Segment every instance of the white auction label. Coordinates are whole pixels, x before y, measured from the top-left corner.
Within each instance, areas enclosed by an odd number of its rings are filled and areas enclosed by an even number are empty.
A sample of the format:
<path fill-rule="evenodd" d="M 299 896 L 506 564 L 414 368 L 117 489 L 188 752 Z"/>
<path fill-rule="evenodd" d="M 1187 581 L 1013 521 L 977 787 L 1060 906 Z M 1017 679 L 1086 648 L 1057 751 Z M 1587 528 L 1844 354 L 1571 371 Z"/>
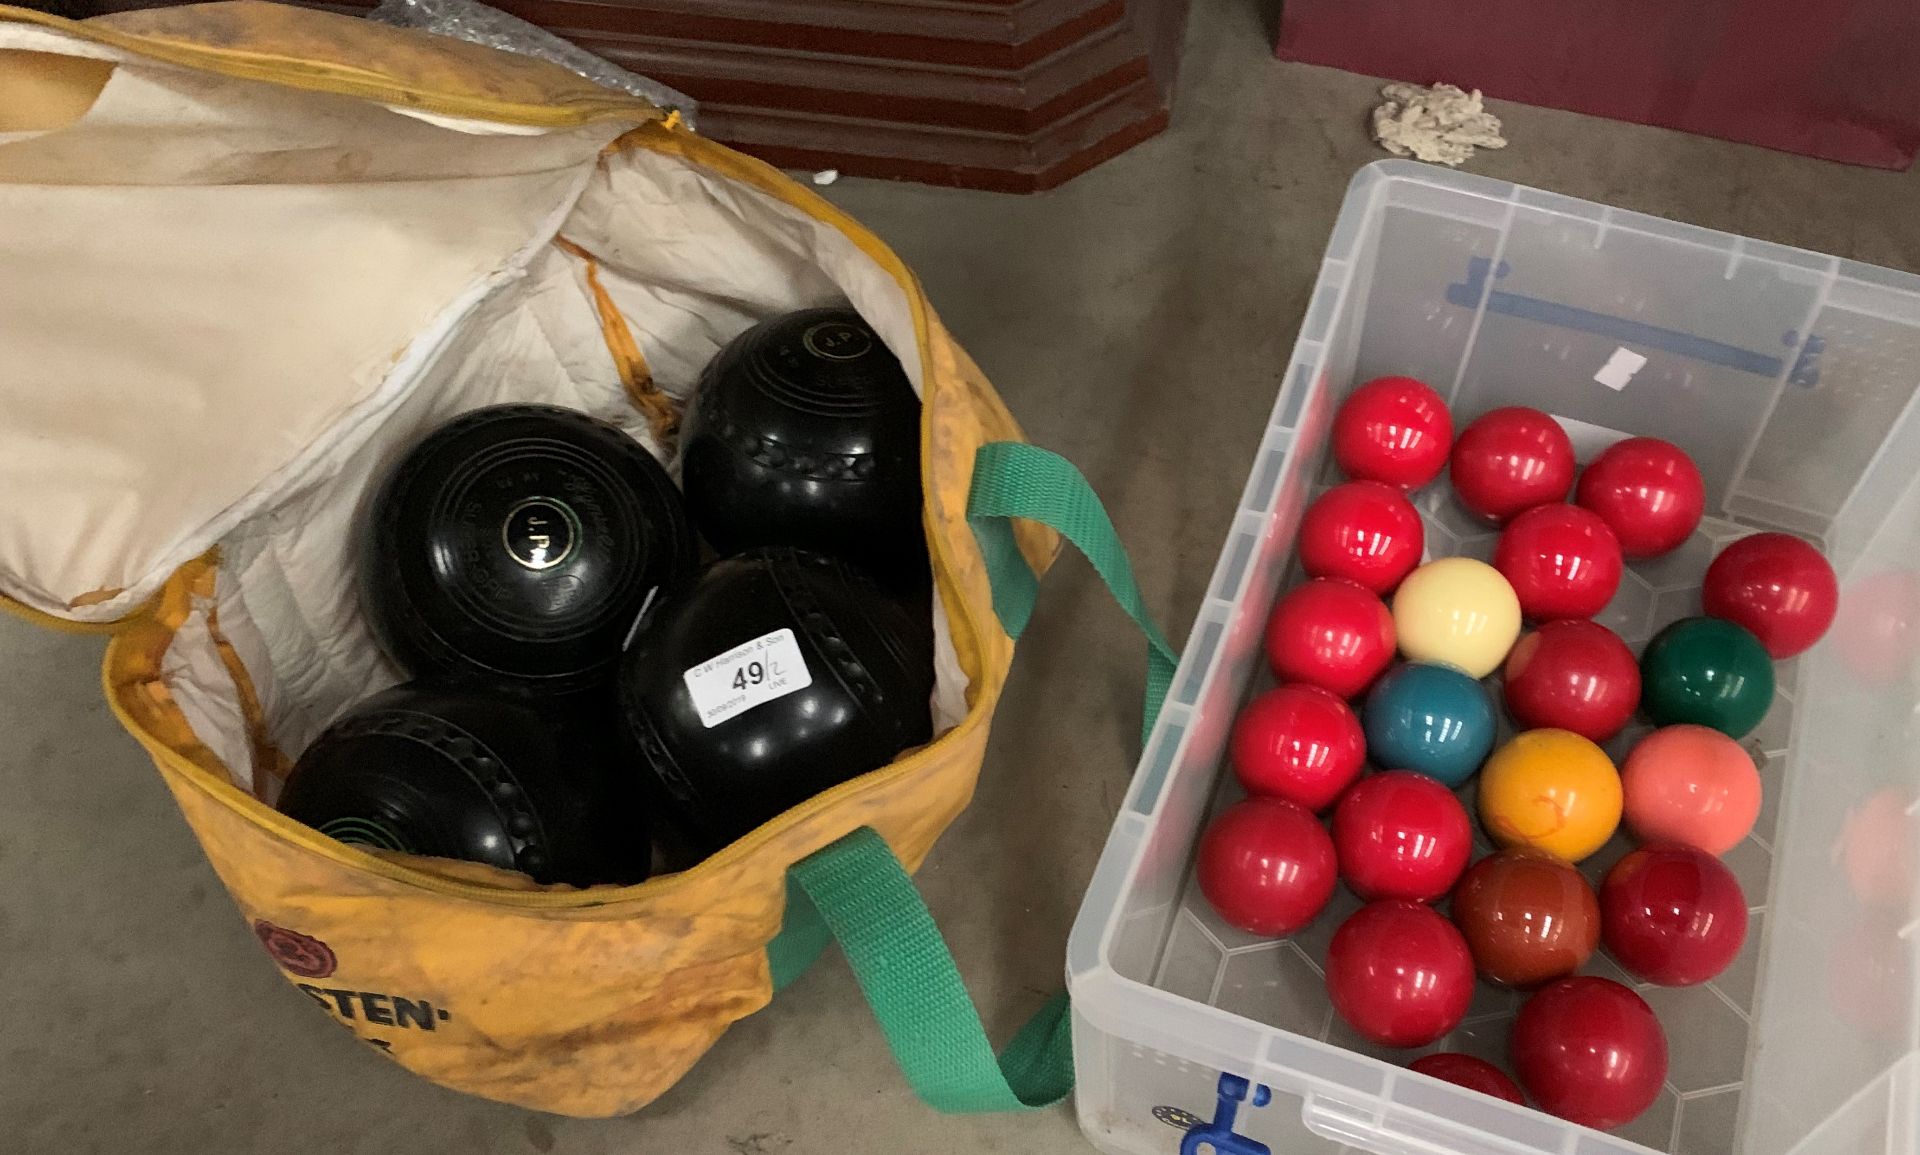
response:
<path fill-rule="evenodd" d="M 1647 357 L 1624 347 L 1618 347 L 1608 360 L 1593 376 L 1594 380 L 1617 392 L 1625 389 L 1634 375 L 1647 364 Z"/>
<path fill-rule="evenodd" d="M 793 631 L 785 627 L 742 644 L 683 672 L 683 679 L 704 727 L 711 728 L 759 705 L 808 687 L 812 679 Z"/>

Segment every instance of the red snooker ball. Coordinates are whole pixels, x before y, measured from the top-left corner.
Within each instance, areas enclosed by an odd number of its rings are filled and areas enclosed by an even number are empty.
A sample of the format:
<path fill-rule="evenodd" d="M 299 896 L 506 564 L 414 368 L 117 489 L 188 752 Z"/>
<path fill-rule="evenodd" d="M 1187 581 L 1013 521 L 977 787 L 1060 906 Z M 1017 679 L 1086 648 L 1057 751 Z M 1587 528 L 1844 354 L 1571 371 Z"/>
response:
<path fill-rule="evenodd" d="M 1313 502 L 1302 519 L 1297 540 L 1301 563 L 1308 576 L 1344 578 L 1382 595 L 1391 592 L 1421 560 L 1424 543 L 1424 529 L 1416 509 L 1400 489 L 1376 481 L 1354 481 L 1335 487 Z"/>
<path fill-rule="evenodd" d="M 1343 795 L 1333 817 L 1332 832 L 1342 878 L 1363 900 L 1402 899 L 1428 903 L 1448 893 L 1465 869 L 1472 852 L 1472 832 L 1468 815 L 1457 797 L 1436 779 L 1409 771 L 1397 770 L 1375 775 L 1357 783 Z"/>
<path fill-rule="evenodd" d="M 1597 515 L 1572 504 L 1548 504 L 1534 507 L 1516 516 L 1501 534 L 1492 563 L 1513 588 L 1525 617 L 1540 621 L 1590 617 L 1604 609 L 1618 588 L 1624 567 L 1620 546 L 1613 532 Z"/>
<path fill-rule="evenodd" d="M 1337 411 L 1331 430 L 1335 462 L 1350 479 L 1378 481 L 1410 490 L 1431 481 L 1445 464 L 1452 439 L 1452 421 L 1445 403 L 1433 389 L 1412 377 L 1380 377 L 1357 388 Z"/>
<path fill-rule="evenodd" d="M 1308 925 L 1328 903 L 1338 879 L 1333 842 L 1318 819 L 1298 805 L 1278 798 L 1252 797 L 1242 800 L 1221 813 L 1202 836 L 1197 855 L 1196 876 L 1202 893 L 1226 923 L 1250 934 L 1284 937 Z"/>
<path fill-rule="evenodd" d="M 1283 798 L 1317 812 L 1332 804 L 1360 773 L 1367 749 L 1361 725 L 1345 701 L 1318 686 L 1296 683 L 1269 690 L 1250 701 L 1236 720 L 1230 739 L 1231 761 L 1241 784 L 1249 794 Z"/>
<path fill-rule="evenodd" d="M 1379 1044 L 1398 1047 L 1422 1047 L 1449 1033 L 1465 1016 L 1474 992 L 1473 959 L 1459 931 L 1449 921 L 1422 904 L 1401 900 L 1371 902 L 1349 917 L 1333 935 L 1326 960 L 1325 979 L 1334 1010 L 1359 1034 Z"/>
<path fill-rule="evenodd" d="M 1553 983 L 1532 996 L 1517 1016 L 1511 1035 L 1511 1058 L 1520 1081 L 1540 1109 L 1575 1123 L 1603 1130 L 1621 1126 L 1639 1116 L 1658 1098 L 1668 1070 L 1668 1049 L 1665 1035 L 1650 1006 L 1634 992 L 1614 981 L 1596 977 L 1572 977 Z"/>
<path fill-rule="evenodd" d="M 1631 718 L 1639 702 L 1641 681 L 1638 663 L 1628 646 L 1612 631 L 1590 620 L 1573 619 L 1548 622 L 1520 639 L 1506 659 L 1503 692 L 1508 711 L 1523 729 L 1554 728 L 1572 731 L 1598 744 L 1618 733 Z"/>
<path fill-rule="evenodd" d="M 1720 552 L 1707 569 L 1701 591 L 1702 610 L 1709 616 L 1729 620 L 1753 632 L 1776 661 L 1796 656 L 1814 645 L 1832 624 L 1838 608 L 1838 583 L 1833 569 L 1817 549 L 1798 538 L 1784 533 L 1762 532 L 1735 541 Z"/>
<path fill-rule="evenodd" d="M 1646 981 L 1669 986 L 1693 986 L 1717 976 L 1730 964 L 1745 940 L 1748 922 L 1747 902 L 1733 873 L 1714 856 L 1696 847 L 1661 842 L 1630 852 L 1608 872 L 1599 891 L 1604 945 L 1625 969 Z"/>
<path fill-rule="evenodd" d="M 1705 508 L 1705 487 L 1700 471 L 1688 455 L 1670 442 L 1651 437 L 1635 437 L 1613 444 L 1592 461 L 1582 473 L 1576 492 L 1576 503 L 1598 515 L 1612 528 L 1626 557 L 1638 559 L 1659 556 L 1680 546 L 1699 524 Z"/>
<path fill-rule="evenodd" d="M 1450 477 L 1458 498 L 1469 510 L 1499 525 L 1537 505 L 1564 501 L 1573 485 L 1576 461 L 1570 438 L 1553 418 L 1540 410 L 1523 407 L 1506 407 L 1490 411 L 1473 421 L 1461 434 L 1451 456 Z"/>
<path fill-rule="evenodd" d="M 1340 579 L 1322 578 L 1305 582 L 1282 597 L 1271 612 L 1264 644 L 1270 665 L 1279 680 L 1317 685 L 1346 700 L 1362 694 L 1394 659 L 1395 637 L 1392 615 L 1380 597 L 1365 588 Z"/>
<path fill-rule="evenodd" d="M 1515 1104 L 1525 1105 L 1525 1099 L 1518 1085 L 1494 1065 L 1484 1060 L 1458 1052 L 1438 1052 L 1421 1058 L 1408 1065 L 1413 1071 Z"/>

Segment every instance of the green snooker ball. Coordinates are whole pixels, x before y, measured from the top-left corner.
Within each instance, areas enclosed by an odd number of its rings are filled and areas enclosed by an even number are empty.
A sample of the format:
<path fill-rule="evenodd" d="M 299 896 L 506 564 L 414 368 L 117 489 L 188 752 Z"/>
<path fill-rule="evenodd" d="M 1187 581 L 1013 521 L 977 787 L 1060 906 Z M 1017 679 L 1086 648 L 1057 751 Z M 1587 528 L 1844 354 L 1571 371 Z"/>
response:
<path fill-rule="evenodd" d="M 1773 700 L 1775 682 L 1772 662 L 1762 643 L 1748 630 L 1731 622 L 1709 617 L 1690 617 L 1672 623 L 1653 638 L 1642 655 L 1643 708 L 1657 725 L 1689 723 L 1712 727 L 1738 740 L 1751 732 L 1768 712 Z"/>

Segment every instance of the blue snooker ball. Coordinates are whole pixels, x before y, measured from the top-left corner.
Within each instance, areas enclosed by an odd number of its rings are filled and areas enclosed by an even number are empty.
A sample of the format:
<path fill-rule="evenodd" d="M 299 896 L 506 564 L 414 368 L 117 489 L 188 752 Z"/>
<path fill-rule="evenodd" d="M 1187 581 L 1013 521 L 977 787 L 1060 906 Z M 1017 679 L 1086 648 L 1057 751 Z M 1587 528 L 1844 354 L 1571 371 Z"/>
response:
<path fill-rule="evenodd" d="M 1450 788 L 1460 786 L 1479 769 L 1494 747 L 1497 731 L 1495 710 L 1487 691 L 1468 674 L 1447 665 L 1408 662 L 1391 670 L 1378 681 L 1368 695 L 1362 711 L 1369 758 L 1376 768 L 1409 770 L 1434 778 Z"/>

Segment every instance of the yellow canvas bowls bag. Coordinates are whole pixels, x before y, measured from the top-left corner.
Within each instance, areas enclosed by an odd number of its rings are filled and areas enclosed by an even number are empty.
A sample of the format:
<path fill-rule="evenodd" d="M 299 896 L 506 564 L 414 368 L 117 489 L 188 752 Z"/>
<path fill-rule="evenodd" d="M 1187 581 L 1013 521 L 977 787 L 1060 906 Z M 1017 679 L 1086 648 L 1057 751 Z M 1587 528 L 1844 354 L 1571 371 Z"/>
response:
<path fill-rule="evenodd" d="M 837 936 L 912 1084 L 932 1104 L 954 1110 L 1008 1110 L 1059 1098 L 1071 1084 L 1062 1001 L 1050 1006 L 997 1061 L 908 876 L 971 796 L 1016 637 L 1055 541 L 1047 521 L 1084 546 L 1137 619 L 1140 603 L 1100 505 L 1062 460 L 1026 445 L 994 391 L 933 315 L 913 274 L 871 233 L 779 172 L 693 135 L 653 107 L 537 61 L 320 12 L 247 1 L 135 12 L 80 24 L 0 6 L 0 593 L 17 613 L 65 628 L 111 631 L 104 686 L 116 715 L 149 752 L 214 867 L 273 961 L 320 1009 L 412 1071 L 461 1091 L 548 1111 L 595 1117 L 644 1107 Z M 507 871 L 348 847 L 284 818 L 271 805 L 294 757 L 340 712 L 399 677 L 379 654 L 353 599 L 353 516 L 374 477 L 423 431 L 462 411 L 507 400 L 562 404 L 614 422 L 664 458 L 681 404 L 709 356 L 756 320 L 798 307 L 845 301 L 859 309 L 899 357 L 923 400 L 924 522 L 936 585 L 936 740 L 780 816 L 691 869 L 630 887 L 543 888 Z M 1173 664 L 1155 634 L 1150 701 L 1157 702 Z"/>

